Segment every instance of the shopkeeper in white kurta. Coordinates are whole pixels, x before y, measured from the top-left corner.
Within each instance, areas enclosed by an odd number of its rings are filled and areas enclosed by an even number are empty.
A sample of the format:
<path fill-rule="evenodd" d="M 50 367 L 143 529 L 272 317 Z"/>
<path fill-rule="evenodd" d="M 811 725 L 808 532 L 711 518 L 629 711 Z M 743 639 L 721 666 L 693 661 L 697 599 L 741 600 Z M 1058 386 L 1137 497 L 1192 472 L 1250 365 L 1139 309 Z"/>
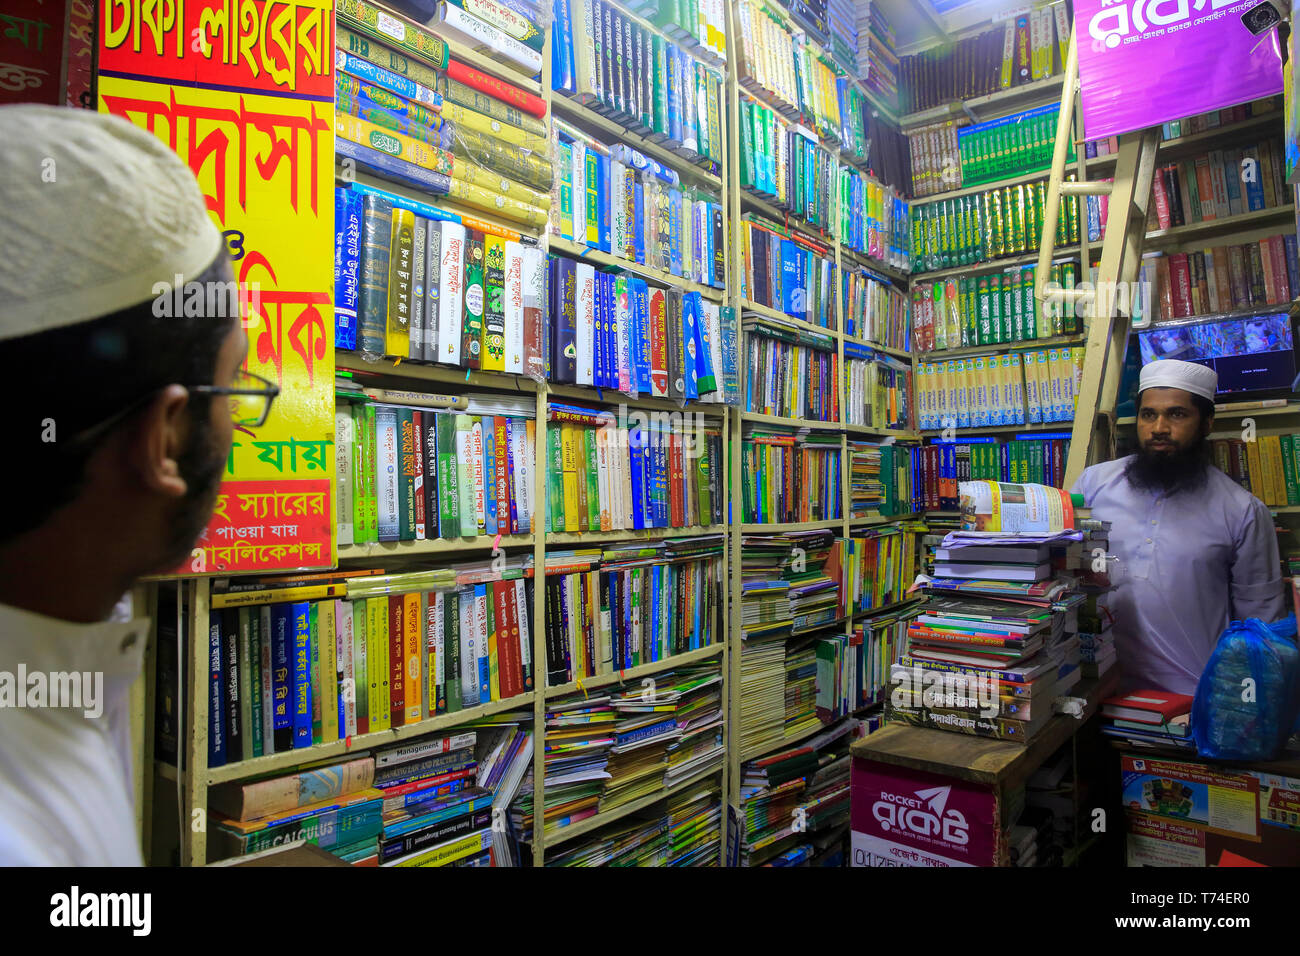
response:
<path fill-rule="evenodd" d="M 8 395 L 5 461 L 0 477 L 6 519 L 0 525 L 0 865 L 140 865 L 130 740 L 129 691 L 140 671 L 148 621 L 118 622 L 120 599 L 141 576 L 178 568 L 209 520 L 232 440 L 232 395 L 253 395 L 240 372 L 248 343 L 239 319 L 219 297 L 232 275 L 224 243 L 189 167 L 157 137 L 123 120 L 85 110 L 24 105 L 0 108 L 0 230 L 7 245 L 0 259 L 0 355 Z M 190 285 L 201 294 L 187 316 L 166 308 L 178 276 L 188 302 Z"/>
<path fill-rule="evenodd" d="M 1072 490 L 1082 495 L 1096 518 L 1111 521 L 1110 550 L 1117 558 L 1115 590 L 1107 596 L 1125 690 L 1154 689 L 1191 695 L 1218 639 L 1230 621 L 1254 617 L 1270 623 L 1286 615 L 1278 547 L 1272 518 L 1265 504 L 1212 464 L 1208 437 L 1213 421 L 1217 373 L 1204 365 L 1174 360 L 1157 360 L 1141 371 L 1137 421 L 1139 450 L 1135 455 L 1086 468 Z"/>

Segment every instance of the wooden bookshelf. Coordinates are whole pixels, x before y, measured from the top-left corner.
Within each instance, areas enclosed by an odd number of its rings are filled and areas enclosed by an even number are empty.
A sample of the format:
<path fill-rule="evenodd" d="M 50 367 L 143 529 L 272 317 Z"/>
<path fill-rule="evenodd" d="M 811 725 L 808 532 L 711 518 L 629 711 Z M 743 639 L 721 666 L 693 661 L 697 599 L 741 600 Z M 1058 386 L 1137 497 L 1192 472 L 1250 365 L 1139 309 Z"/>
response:
<path fill-rule="evenodd" d="M 597 265 L 616 268 L 639 275 L 662 285 L 700 293 L 703 297 L 720 302 L 724 297 L 723 290 L 687 279 L 656 268 L 604 252 L 552 234 L 547 240 L 551 251 L 588 261 Z"/>
<path fill-rule="evenodd" d="M 697 664 L 719 656 L 725 651 L 725 642 L 721 641 L 715 644 L 669 656 L 661 660 L 624 669 L 612 674 L 583 679 L 547 688 L 545 694 L 547 700 L 553 700 L 574 694 L 626 683 L 639 683 L 644 678 L 693 664 Z"/>
<path fill-rule="evenodd" d="M 499 544 L 500 548 L 533 547 L 535 536 L 519 534 L 498 536 L 482 535 L 474 537 L 438 538 L 409 541 L 400 541 L 345 545 L 338 546 L 339 561 L 383 561 L 387 559 L 418 557 L 433 555 L 467 555 L 474 552 L 491 551 Z"/>
<path fill-rule="evenodd" d="M 1173 158 L 1211 148 L 1216 144 L 1237 139 L 1244 133 L 1263 129 L 1283 121 L 1282 111 L 1273 111 L 1238 122 L 1224 125 L 1193 134 L 1162 140 L 1158 145 L 1158 154 L 1168 154 L 1164 158 Z M 1085 166 L 1090 169 L 1114 165 L 1118 154 L 1113 153 L 1085 159 Z"/>
<path fill-rule="evenodd" d="M 838 330 L 824 327 L 788 315 L 780 311 L 747 299 L 742 299 L 740 305 L 742 320 L 745 313 L 787 324 L 792 328 L 827 336 L 834 337 L 839 334 Z"/>
<path fill-rule="evenodd" d="M 1281 231 L 1295 232 L 1295 204 L 1286 204 L 1273 207 L 1215 219 L 1146 232 L 1145 248 L 1156 249 L 1190 240 L 1198 241 L 1212 237 L 1219 238 L 1249 229 L 1257 229 L 1274 224 L 1285 224 L 1289 227 Z"/>

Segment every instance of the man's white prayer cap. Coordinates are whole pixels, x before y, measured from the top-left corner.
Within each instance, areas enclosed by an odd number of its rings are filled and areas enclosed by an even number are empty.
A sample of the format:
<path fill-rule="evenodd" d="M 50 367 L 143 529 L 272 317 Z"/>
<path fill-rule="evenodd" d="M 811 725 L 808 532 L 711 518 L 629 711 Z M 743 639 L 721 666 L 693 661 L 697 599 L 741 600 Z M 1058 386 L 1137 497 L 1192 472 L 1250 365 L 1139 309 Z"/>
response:
<path fill-rule="evenodd" d="M 154 135 L 122 119 L 77 108 L 30 105 L 0 106 L 0 229 L 7 247 L 0 259 L 0 341 L 79 324 L 154 298 L 156 283 L 191 280 L 211 265 L 224 244 L 192 172 L 176 153 Z"/>
<path fill-rule="evenodd" d="M 1169 387 L 1181 389 L 1214 402 L 1217 386 L 1217 372 L 1208 366 L 1180 360 L 1162 359 L 1151 362 L 1142 368 L 1140 376 L 1139 392 L 1152 387 Z"/>

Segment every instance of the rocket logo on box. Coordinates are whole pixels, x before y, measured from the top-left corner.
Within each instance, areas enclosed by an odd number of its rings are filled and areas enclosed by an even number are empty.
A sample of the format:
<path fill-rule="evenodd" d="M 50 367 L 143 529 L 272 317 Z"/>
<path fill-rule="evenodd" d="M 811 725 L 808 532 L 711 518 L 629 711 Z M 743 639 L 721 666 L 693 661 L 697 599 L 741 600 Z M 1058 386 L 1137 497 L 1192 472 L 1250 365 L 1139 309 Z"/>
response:
<path fill-rule="evenodd" d="M 914 798 L 882 791 L 881 798 L 872 806 L 872 814 L 885 832 L 895 830 L 939 838 L 948 843 L 965 847 L 969 842 L 968 825 L 965 816 L 955 809 L 944 812 L 952 787 L 945 786 L 915 791 Z"/>

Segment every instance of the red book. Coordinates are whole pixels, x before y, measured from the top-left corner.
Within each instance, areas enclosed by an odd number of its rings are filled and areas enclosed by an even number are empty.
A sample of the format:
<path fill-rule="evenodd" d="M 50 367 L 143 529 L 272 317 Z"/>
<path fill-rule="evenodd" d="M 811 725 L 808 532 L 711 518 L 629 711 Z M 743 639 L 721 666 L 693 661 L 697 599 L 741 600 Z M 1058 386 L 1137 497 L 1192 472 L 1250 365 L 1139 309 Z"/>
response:
<path fill-rule="evenodd" d="M 1184 317 L 1192 315 L 1193 311 L 1190 288 L 1190 274 L 1187 255 L 1183 253 L 1175 253 L 1168 256 L 1170 270 L 1174 312 L 1174 317 Z"/>
<path fill-rule="evenodd" d="M 1288 302 L 1293 298 L 1293 293 L 1290 287 L 1286 261 L 1284 239 L 1279 235 L 1274 235 L 1265 240 L 1269 257 L 1271 262 L 1279 297 L 1274 302 Z"/>
<path fill-rule="evenodd" d="M 454 59 L 449 59 L 446 70 L 447 76 L 503 101 L 539 118 L 545 117 L 546 109 L 545 104 L 541 97 L 520 89 Z"/>
<path fill-rule="evenodd" d="M 425 433 L 422 412 L 416 409 L 413 414 L 414 435 L 415 439 L 413 496 L 415 504 L 415 527 L 414 531 L 416 540 L 424 540 L 426 536 L 426 498 L 424 490 L 425 475 L 424 470 L 423 437 Z"/>
<path fill-rule="evenodd" d="M 681 436 L 675 431 L 669 431 L 669 450 L 672 470 L 670 484 L 671 520 L 672 527 L 683 527 L 685 523 L 683 504 L 682 483 L 683 477 Z"/>
<path fill-rule="evenodd" d="M 1158 224 L 1160 229 L 1167 229 L 1171 227 L 1172 223 L 1170 212 L 1169 198 L 1162 170 L 1158 169 L 1153 177 L 1153 192 Z"/>
<path fill-rule="evenodd" d="M 488 586 L 493 608 L 493 625 L 495 634 L 498 668 L 498 682 L 502 700 L 516 695 L 519 691 L 514 679 L 518 654 L 517 636 L 512 644 L 509 634 L 509 626 L 505 602 L 505 587 L 507 582 L 493 581 Z"/>
<path fill-rule="evenodd" d="M 405 721 L 405 641 L 404 618 L 405 603 L 400 597 L 388 601 L 389 675 L 390 680 L 389 699 L 391 726 L 395 727 L 403 725 Z"/>
<path fill-rule="evenodd" d="M 666 344 L 666 299 L 662 289 L 653 289 L 650 299 L 651 372 L 650 377 L 653 397 L 667 397 L 668 393 Z"/>
<path fill-rule="evenodd" d="M 1124 696 L 1113 697 L 1104 700 L 1101 712 L 1105 717 L 1155 725 L 1166 723 L 1176 718 L 1190 713 L 1193 702 L 1193 696 L 1157 690 L 1139 690 Z"/>

